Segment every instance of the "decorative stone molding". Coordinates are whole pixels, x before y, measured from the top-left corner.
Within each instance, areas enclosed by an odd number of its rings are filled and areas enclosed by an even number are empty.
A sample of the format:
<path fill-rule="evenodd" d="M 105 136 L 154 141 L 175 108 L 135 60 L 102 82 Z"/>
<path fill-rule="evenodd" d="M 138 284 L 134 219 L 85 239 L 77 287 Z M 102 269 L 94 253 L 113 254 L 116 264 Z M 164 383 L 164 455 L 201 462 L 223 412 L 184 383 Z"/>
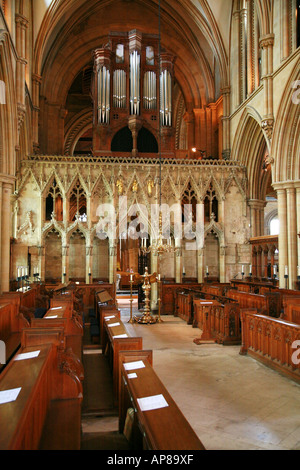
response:
<path fill-rule="evenodd" d="M 261 123 L 262 130 L 264 131 L 268 139 L 271 140 L 273 135 L 274 122 L 274 118 L 266 118 L 268 119 L 263 119 Z"/>

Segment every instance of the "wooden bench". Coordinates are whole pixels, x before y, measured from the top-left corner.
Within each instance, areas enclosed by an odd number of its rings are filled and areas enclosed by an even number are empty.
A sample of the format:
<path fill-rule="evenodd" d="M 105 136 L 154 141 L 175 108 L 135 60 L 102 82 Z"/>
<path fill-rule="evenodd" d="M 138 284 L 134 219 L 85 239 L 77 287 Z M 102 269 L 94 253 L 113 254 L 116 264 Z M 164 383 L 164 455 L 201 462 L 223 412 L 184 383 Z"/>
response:
<path fill-rule="evenodd" d="M 179 290 L 183 291 L 184 289 L 191 288 L 201 290 L 201 284 L 195 283 L 185 283 L 178 284 L 161 282 L 161 297 L 162 301 L 161 306 L 161 314 L 166 315 L 174 315 L 175 313 L 176 295 L 176 291 Z"/>
<path fill-rule="evenodd" d="M 63 329 L 56 329 L 34 331 L 30 329 L 23 330 L 22 343 L 20 350 L 0 375 L 0 392 L 20 389 L 14 400 L 7 403 L 2 403 L 0 407 L 0 424 L 5 427 L 5 432 L 0 432 L 0 450 L 80 450 L 81 428 L 82 385 L 73 368 L 73 359 L 63 348 Z M 31 354 L 39 353 L 37 356 L 21 360 L 19 354 Z"/>
<path fill-rule="evenodd" d="M 35 318 L 31 319 L 31 328 L 56 328 L 61 327 L 64 329 L 64 333 L 66 337 L 66 344 L 68 349 L 69 347 L 82 363 L 82 352 L 83 328 L 82 319 L 74 313 L 74 311 L 68 307 L 67 303 L 63 303 L 55 307 L 51 307 L 46 313 L 43 318 Z"/>
<path fill-rule="evenodd" d="M 114 402 L 118 404 L 119 394 L 119 356 L 120 352 L 138 350 L 142 350 L 142 337 L 130 337 L 124 325 L 118 316 L 113 314 L 103 318 L 102 352 L 108 359 L 113 378 L 113 388 Z"/>
<path fill-rule="evenodd" d="M 119 411 L 119 432 L 123 434 L 125 427 L 127 411 L 132 408 L 134 414 L 133 418 L 132 431 L 129 441 L 131 449 L 136 450 L 176 450 L 180 451 L 189 450 L 205 450 L 204 446 L 161 381 L 148 361 L 142 355 L 139 361 L 139 355 L 134 358 L 126 358 L 122 364 L 121 369 L 121 381 Z M 151 400 L 151 397 L 162 398 L 166 405 L 155 409 L 144 410 L 142 402 L 145 399 Z M 135 368 L 134 363 L 142 363 L 143 368 Z M 129 366 L 134 368 L 128 370 L 124 369 Z M 135 378 L 131 378 L 132 374 L 136 374 Z"/>
<path fill-rule="evenodd" d="M 231 289 L 227 291 L 227 297 L 234 299 L 238 302 L 241 309 L 246 308 L 256 308 L 260 313 L 265 314 L 272 317 L 279 318 L 281 313 L 281 298 L 279 292 L 273 292 L 265 293 L 265 295 L 260 295 Z"/>
<path fill-rule="evenodd" d="M 193 322 L 194 315 L 193 306 L 193 295 L 191 292 L 179 290 L 177 292 L 176 290 L 175 301 L 175 309 L 174 316 L 177 316 L 183 320 L 190 326 Z"/>
<path fill-rule="evenodd" d="M 19 349 L 21 342 L 21 334 L 22 328 L 29 326 L 29 323 L 21 313 L 19 313 L 17 305 L 13 303 L 4 303 L 0 305 L 0 340 L 4 342 L 5 346 L 5 364 L 0 364 L 0 371 L 3 370 L 6 365 L 10 360 L 14 353 Z"/>
<path fill-rule="evenodd" d="M 295 353 L 294 342 L 300 339 L 300 325 L 280 319 L 258 314 L 256 309 L 245 310 L 241 312 L 242 332 L 242 342 L 240 352 L 241 355 L 248 354 L 268 366 L 280 372 L 299 383 L 300 383 L 300 365 L 293 361 L 293 353 Z"/>

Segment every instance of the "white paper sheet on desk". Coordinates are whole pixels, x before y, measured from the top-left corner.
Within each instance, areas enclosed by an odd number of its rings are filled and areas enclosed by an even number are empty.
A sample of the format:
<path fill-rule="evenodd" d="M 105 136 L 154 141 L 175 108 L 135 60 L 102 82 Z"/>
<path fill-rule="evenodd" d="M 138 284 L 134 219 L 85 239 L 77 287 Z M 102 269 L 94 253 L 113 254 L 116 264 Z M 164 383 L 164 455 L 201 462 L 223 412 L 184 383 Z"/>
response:
<path fill-rule="evenodd" d="M 137 378 L 137 374 L 135 373 L 131 373 L 127 375 L 127 378 L 130 379 Z"/>
<path fill-rule="evenodd" d="M 103 317 L 107 320 L 110 319 L 115 318 L 115 315 L 111 315 L 113 316 L 107 316 Z"/>
<path fill-rule="evenodd" d="M 3 404 L 11 402 L 16 400 L 18 396 L 21 389 L 21 387 L 19 388 L 2 391 L 0 393 L 0 404 Z"/>
<path fill-rule="evenodd" d="M 146 411 L 158 409 L 163 408 L 169 406 L 162 394 L 138 399 L 137 400 L 140 407 L 141 411 Z"/>
<path fill-rule="evenodd" d="M 54 316 L 49 316 L 43 317 L 46 319 L 54 319 L 59 317 L 56 315 Z"/>
<path fill-rule="evenodd" d="M 113 336 L 114 340 L 116 338 L 126 338 L 129 336 L 126 334 L 119 334 L 121 335 L 117 335 Z"/>
<path fill-rule="evenodd" d="M 106 326 L 111 327 L 118 326 L 121 324 L 119 323 L 111 323 L 113 324 L 109 324 Z"/>
<path fill-rule="evenodd" d="M 203 305 L 209 304 L 213 304 L 213 302 L 201 302 L 203 301 L 199 302 Z"/>
<path fill-rule="evenodd" d="M 62 309 L 64 307 L 60 306 L 58 307 L 51 307 L 50 309 L 51 311 L 54 310 Z"/>
<path fill-rule="evenodd" d="M 40 352 L 40 350 L 39 350 L 37 351 L 36 351 L 25 353 L 18 354 L 15 358 L 16 361 L 24 360 L 34 358 L 38 356 Z"/>
<path fill-rule="evenodd" d="M 124 363 L 124 366 L 125 370 L 133 370 L 143 368 L 145 367 L 145 363 L 144 365 L 143 361 L 136 361 L 134 362 L 128 363 Z"/>

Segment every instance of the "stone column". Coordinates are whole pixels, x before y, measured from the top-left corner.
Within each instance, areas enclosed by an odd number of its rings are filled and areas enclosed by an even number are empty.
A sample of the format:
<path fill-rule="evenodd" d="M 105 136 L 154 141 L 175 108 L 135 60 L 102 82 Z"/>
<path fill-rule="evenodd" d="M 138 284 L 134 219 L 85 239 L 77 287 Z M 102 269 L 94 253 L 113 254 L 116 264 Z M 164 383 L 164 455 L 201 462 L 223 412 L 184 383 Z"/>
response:
<path fill-rule="evenodd" d="M 33 143 L 33 147 L 36 153 L 38 153 L 39 149 L 39 126 L 38 128 L 39 119 L 40 105 L 39 100 L 40 92 L 41 76 L 37 75 L 38 74 L 33 74 L 32 77 L 32 103 L 33 107 L 32 116 L 32 123 Z"/>
<path fill-rule="evenodd" d="M 38 251 L 38 270 L 40 279 L 44 282 L 45 282 L 45 247 L 41 245 L 37 247 Z"/>
<path fill-rule="evenodd" d="M 248 203 L 251 209 L 251 235 L 252 237 L 256 237 L 260 236 L 264 234 L 264 210 L 266 203 L 265 201 L 257 200 L 250 200 Z"/>
<path fill-rule="evenodd" d="M 277 189 L 278 211 L 278 215 L 280 227 L 279 235 L 278 240 L 279 262 L 279 288 L 285 288 L 285 280 L 284 278 L 285 266 L 288 265 L 288 259 L 287 236 L 287 197 L 285 189 Z"/>
<path fill-rule="evenodd" d="M 287 196 L 287 227 L 288 249 L 288 255 L 289 277 L 289 289 L 295 289 L 295 285 L 297 278 L 297 231 L 296 208 L 296 191 L 294 186 L 290 186 L 286 188 Z"/>
<path fill-rule="evenodd" d="M 175 282 L 177 283 L 181 283 L 182 281 L 182 267 L 183 269 L 182 262 L 182 250 L 181 239 L 176 238 L 175 241 L 175 246 L 176 250 L 175 255 Z"/>
<path fill-rule="evenodd" d="M 220 283 L 225 283 L 226 281 L 226 247 L 224 246 L 220 246 L 219 265 L 219 271 Z"/>
<path fill-rule="evenodd" d="M 223 95 L 223 106 L 222 127 L 223 127 L 222 131 L 223 145 L 222 153 L 222 157 L 225 161 L 230 159 L 231 150 L 230 141 L 230 117 L 229 119 L 230 113 L 230 95 L 231 89 L 228 85 L 228 87 L 224 87 L 221 91 Z"/>
<path fill-rule="evenodd" d="M 86 246 L 86 284 L 91 284 L 93 281 L 92 271 L 93 261 L 93 247 L 91 246 Z"/>
<path fill-rule="evenodd" d="M 296 205 L 297 223 L 297 234 L 300 234 L 300 184 L 299 182 L 296 186 Z M 298 236 L 297 239 L 297 254 L 298 252 L 297 261 L 297 266 L 300 266 L 300 236 Z"/>
<path fill-rule="evenodd" d="M 260 45 L 262 49 L 262 55 L 263 69 L 262 80 L 264 87 L 264 114 L 262 122 L 262 127 L 266 134 L 269 140 L 272 138 L 274 121 L 273 100 L 273 54 L 274 38 L 274 34 L 268 34 L 260 39 Z"/>
<path fill-rule="evenodd" d="M 23 16 L 17 13 L 15 18 L 16 24 L 16 47 L 18 55 L 16 65 L 16 91 L 18 112 L 19 124 L 19 129 L 25 115 L 25 71 L 27 63 L 26 58 L 26 30 L 28 26 L 28 20 Z"/>
<path fill-rule="evenodd" d="M 10 289 L 10 255 L 11 215 L 11 203 L 12 185 L 10 182 L 4 181 L 2 183 L 2 187 L 1 226 L 1 288 L 2 292 L 8 292 Z"/>
<path fill-rule="evenodd" d="M 112 284 L 116 283 L 116 274 L 117 256 L 117 250 L 116 246 L 115 241 L 114 239 L 109 239 L 109 283 Z"/>
<path fill-rule="evenodd" d="M 196 219 L 197 223 L 197 234 L 196 232 L 197 240 L 197 271 L 198 283 L 203 283 L 203 276 L 204 254 L 204 246 L 205 240 L 204 233 L 205 229 L 204 208 L 204 203 L 202 199 L 197 205 L 197 215 Z M 222 218 L 224 217 L 224 201 L 222 201 L 220 215 L 220 221 L 223 222 Z"/>
<path fill-rule="evenodd" d="M 246 0 L 247 16 L 247 93 L 248 97 L 254 90 L 255 86 L 255 64 L 253 56 L 255 48 L 254 39 L 254 8 L 252 0 Z"/>
<path fill-rule="evenodd" d="M 62 268 L 61 266 L 62 272 L 62 282 L 68 282 L 69 280 L 69 247 L 66 243 L 65 245 L 62 245 Z M 66 276 L 63 275 L 66 274 Z"/>

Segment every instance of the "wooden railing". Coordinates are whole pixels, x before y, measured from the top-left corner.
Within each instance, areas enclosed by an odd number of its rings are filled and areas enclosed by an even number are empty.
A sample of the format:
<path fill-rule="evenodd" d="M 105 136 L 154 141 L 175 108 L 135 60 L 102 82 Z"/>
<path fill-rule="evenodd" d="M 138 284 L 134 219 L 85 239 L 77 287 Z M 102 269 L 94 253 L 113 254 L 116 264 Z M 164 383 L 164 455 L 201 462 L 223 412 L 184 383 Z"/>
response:
<path fill-rule="evenodd" d="M 295 381 L 300 382 L 300 364 L 293 360 L 295 351 L 296 341 L 300 339 L 300 325 L 283 320 L 257 314 L 255 308 L 249 311 L 245 310 L 241 312 L 242 332 L 242 342 L 240 354 L 248 354 L 269 366 L 287 375 Z"/>

